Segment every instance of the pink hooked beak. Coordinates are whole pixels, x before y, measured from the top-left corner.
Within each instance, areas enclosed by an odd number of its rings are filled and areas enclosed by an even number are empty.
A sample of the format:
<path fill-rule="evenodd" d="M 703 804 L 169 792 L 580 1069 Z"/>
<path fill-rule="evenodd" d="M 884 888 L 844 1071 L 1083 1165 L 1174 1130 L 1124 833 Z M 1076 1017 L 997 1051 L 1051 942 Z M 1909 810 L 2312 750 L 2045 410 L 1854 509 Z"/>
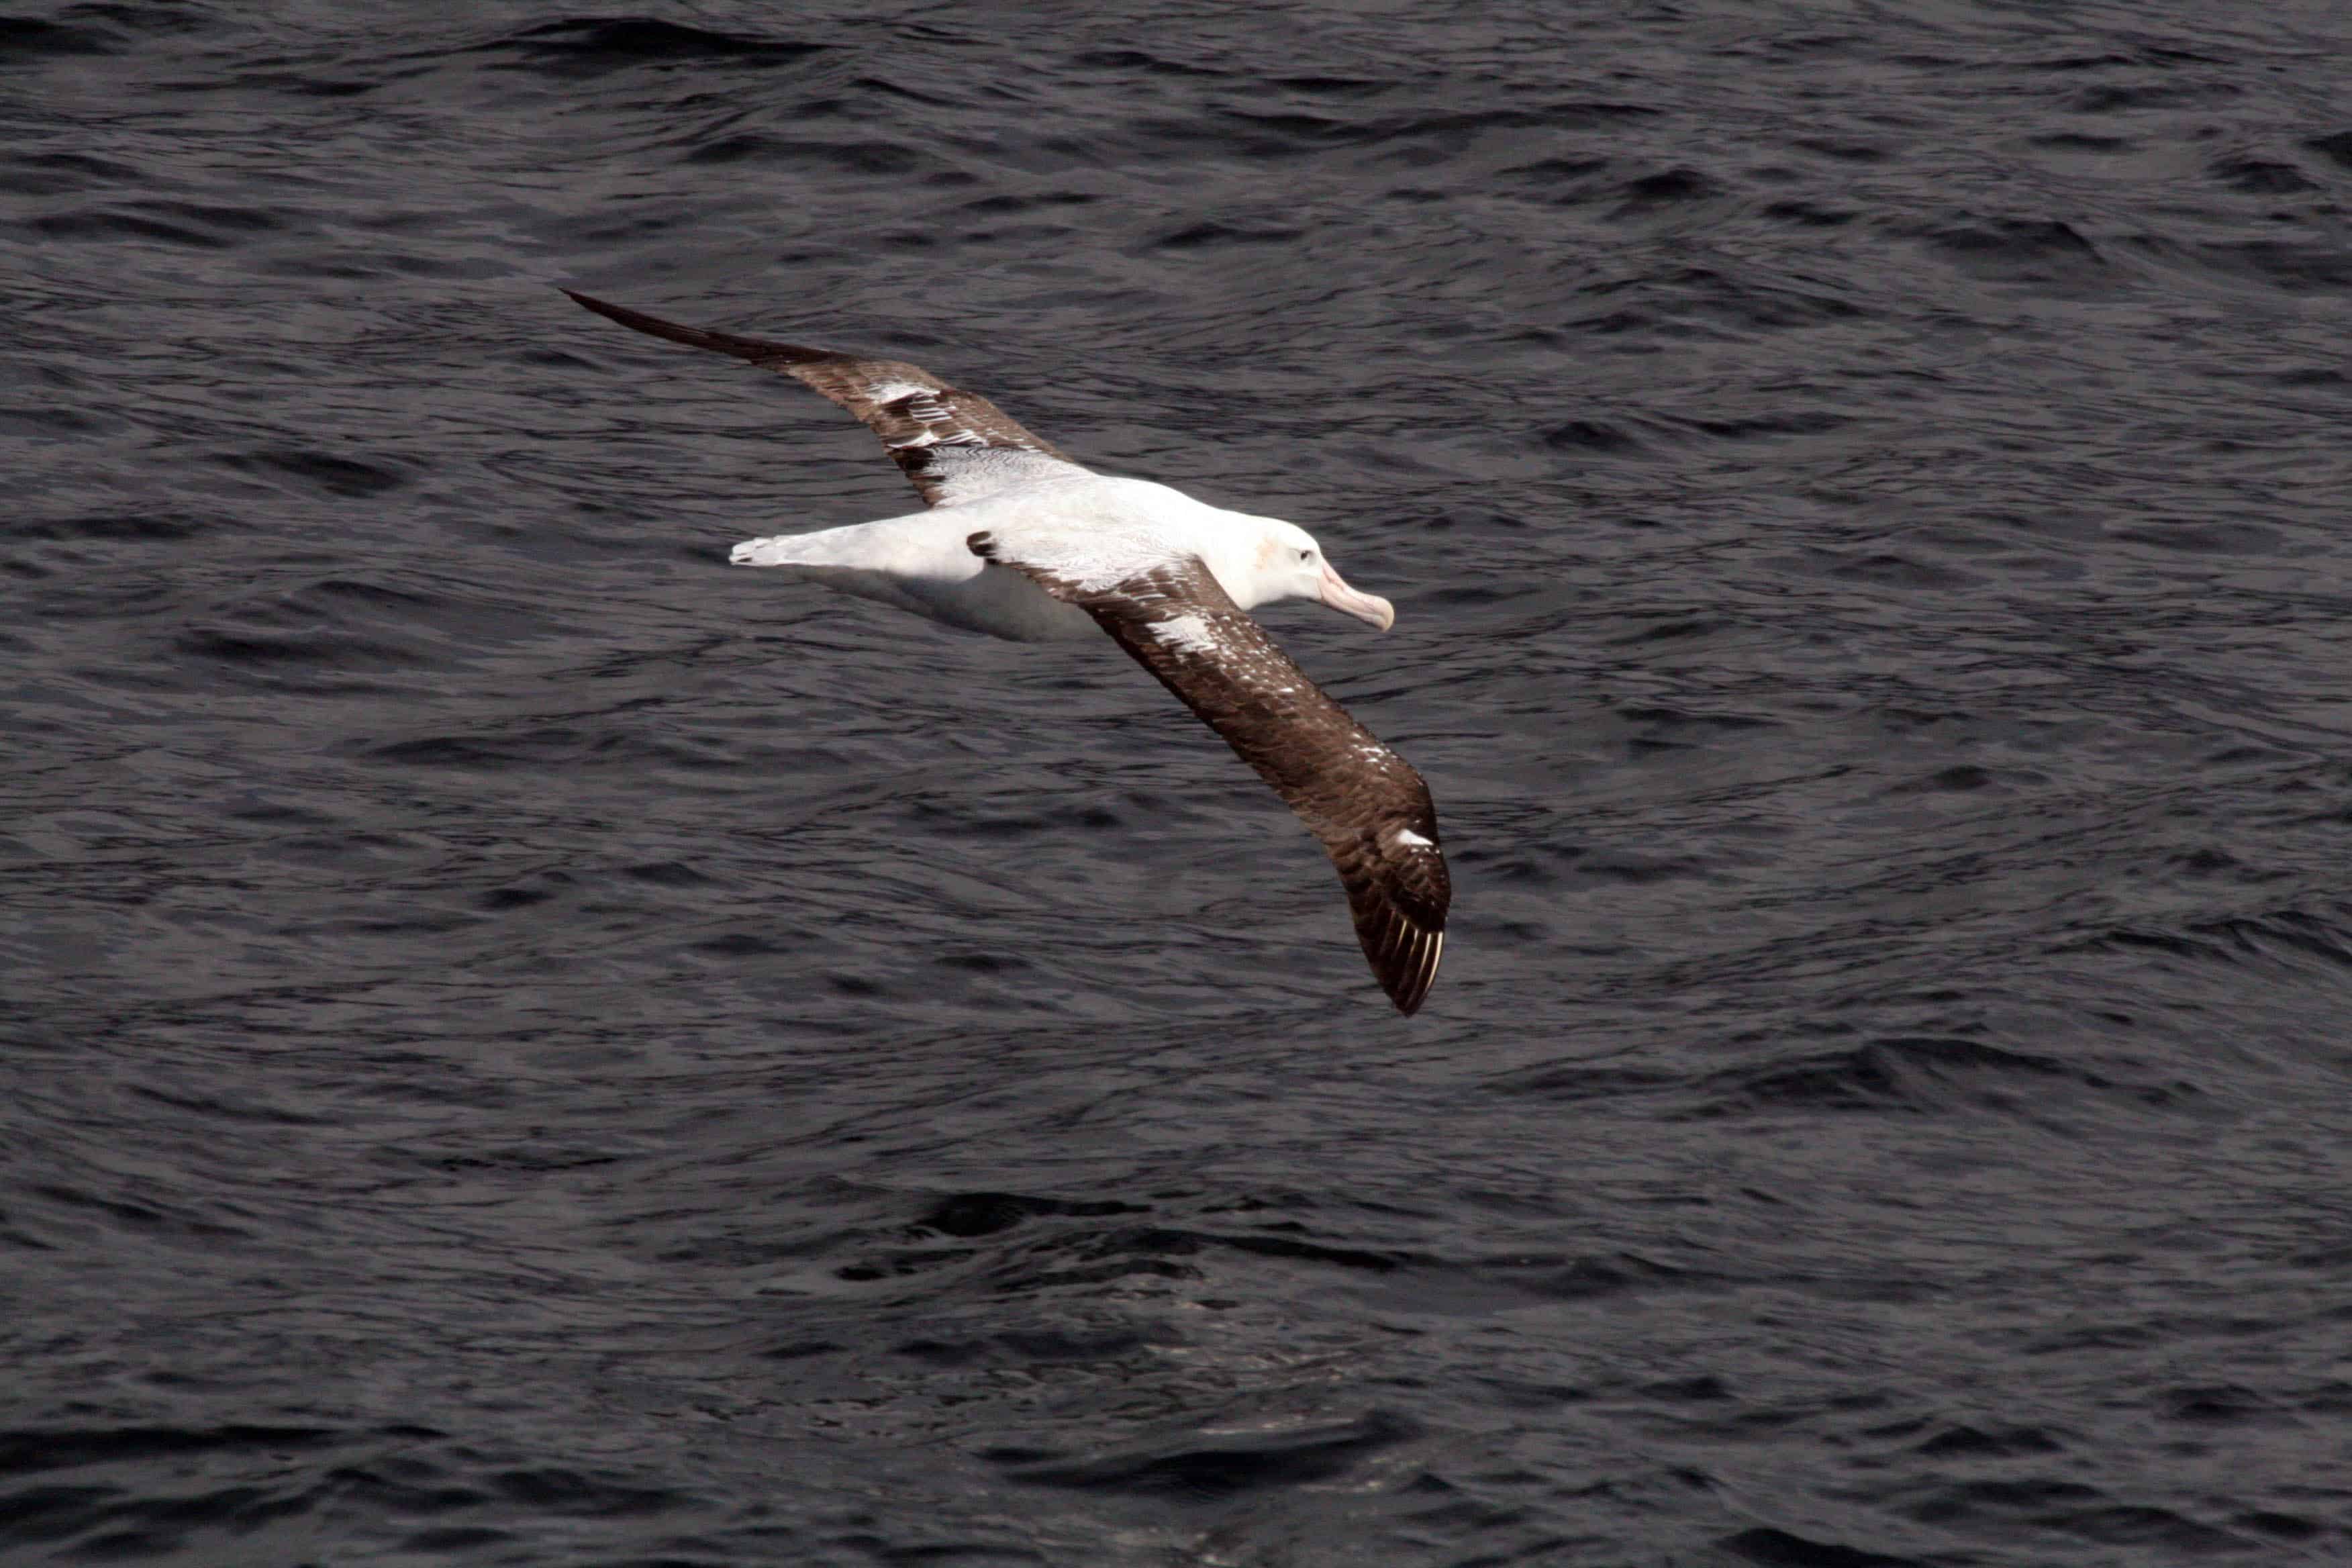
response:
<path fill-rule="evenodd" d="M 1322 572 L 1320 601 L 1327 605 L 1366 621 L 1383 631 L 1390 629 L 1395 618 L 1392 605 L 1387 599 L 1353 590 L 1327 562 Z"/>

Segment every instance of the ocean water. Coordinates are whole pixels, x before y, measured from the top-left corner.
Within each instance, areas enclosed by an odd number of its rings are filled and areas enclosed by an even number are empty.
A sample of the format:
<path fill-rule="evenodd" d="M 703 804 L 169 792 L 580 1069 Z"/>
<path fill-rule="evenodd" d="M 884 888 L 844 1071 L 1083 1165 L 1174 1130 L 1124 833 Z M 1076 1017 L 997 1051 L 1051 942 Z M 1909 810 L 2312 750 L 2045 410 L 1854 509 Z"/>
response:
<path fill-rule="evenodd" d="M 2017 1565 L 2352 1561 L 2352 14 L 2324 5 L 963 5 L 34 4 L 0 28 L 0 1562 L 192 1564 Z M 689 321 L 915 359 L 1088 462 L 1302 523 L 1401 617 L 1390 635 L 1302 605 L 1262 618 L 1436 794 L 1456 888 L 1444 972 L 1420 1016 L 1398 1017 L 1366 974 L 1330 868 L 1280 803 L 1111 645 L 1002 645 L 723 563 L 733 540 L 912 510 L 866 431 L 788 380 L 629 334 L 564 300 L 561 283 Z"/>

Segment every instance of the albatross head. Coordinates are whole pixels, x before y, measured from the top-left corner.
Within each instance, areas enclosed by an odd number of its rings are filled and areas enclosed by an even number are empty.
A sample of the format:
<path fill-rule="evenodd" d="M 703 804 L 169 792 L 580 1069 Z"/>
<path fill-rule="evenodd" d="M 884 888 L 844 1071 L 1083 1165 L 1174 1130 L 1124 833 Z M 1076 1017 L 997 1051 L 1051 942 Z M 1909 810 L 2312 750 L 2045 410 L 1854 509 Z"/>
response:
<path fill-rule="evenodd" d="M 1330 566 L 1314 538 L 1297 526 L 1279 520 L 1252 518 L 1257 532 L 1254 555 L 1244 574 L 1251 597 L 1234 596 L 1243 606 L 1289 597 L 1315 599 L 1330 607 L 1360 618 L 1386 632 L 1392 626 L 1395 613 L 1389 600 L 1355 590 Z"/>

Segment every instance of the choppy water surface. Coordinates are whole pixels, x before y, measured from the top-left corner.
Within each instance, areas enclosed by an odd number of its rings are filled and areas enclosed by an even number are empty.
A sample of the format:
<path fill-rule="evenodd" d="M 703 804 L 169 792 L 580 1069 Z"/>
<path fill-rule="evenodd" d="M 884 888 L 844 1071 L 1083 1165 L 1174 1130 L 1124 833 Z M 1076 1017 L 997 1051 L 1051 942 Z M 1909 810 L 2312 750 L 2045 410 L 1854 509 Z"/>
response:
<path fill-rule="evenodd" d="M 832 8 L 37 5 L 0 23 L 0 1554 L 13 1563 L 2095 1564 L 2352 1558 L 2352 586 L 2350 21 L 2338 5 L 1740 5 Z M 1445 974 L 1419 1018 L 1395 1016 L 1364 973 L 1330 870 L 1286 811 L 1114 647 L 1002 646 L 721 563 L 734 538 L 903 511 L 913 499 L 855 424 L 785 380 L 626 334 L 556 295 L 559 281 L 691 320 L 918 358 L 1097 464 L 1305 523 L 1402 617 L 1388 637 L 1306 605 L 1267 614 L 1305 664 L 1423 770 L 1440 799 L 1458 892 Z"/>

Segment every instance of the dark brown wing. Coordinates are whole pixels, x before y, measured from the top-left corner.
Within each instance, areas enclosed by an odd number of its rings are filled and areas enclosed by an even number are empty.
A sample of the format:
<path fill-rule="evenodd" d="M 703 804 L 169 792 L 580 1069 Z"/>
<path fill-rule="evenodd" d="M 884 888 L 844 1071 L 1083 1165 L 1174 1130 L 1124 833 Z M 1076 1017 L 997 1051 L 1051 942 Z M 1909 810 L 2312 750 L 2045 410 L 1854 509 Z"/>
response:
<path fill-rule="evenodd" d="M 986 531 L 969 541 L 975 553 L 1022 571 L 1056 597 L 1082 606 L 1129 653 L 1225 740 L 1287 802 L 1325 847 L 1346 889 L 1359 938 L 1378 980 L 1399 1009 L 1409 1016 L 1422 1005 L 1440 963 L 1450 889 L 1432 797 L 1422 777 L 1313 683 L 1253 618 L 1237 607 L 1202 562 L 1189 557 L 1105 586 L 1017 557 Z"/>
<path fill-rule="evenodd" d="M 1034 436 L 983 397 L 952 389 L 916 365 L 689 327 L 565 289 L 581 306 L 625 325 L 667 341 L 725 353 L 793 377 L 855 415 L 874 430 L 929 506 L 957 505 L 1005 487 L 1062 473 L 1087 472 L 1055 447 Z"/>

